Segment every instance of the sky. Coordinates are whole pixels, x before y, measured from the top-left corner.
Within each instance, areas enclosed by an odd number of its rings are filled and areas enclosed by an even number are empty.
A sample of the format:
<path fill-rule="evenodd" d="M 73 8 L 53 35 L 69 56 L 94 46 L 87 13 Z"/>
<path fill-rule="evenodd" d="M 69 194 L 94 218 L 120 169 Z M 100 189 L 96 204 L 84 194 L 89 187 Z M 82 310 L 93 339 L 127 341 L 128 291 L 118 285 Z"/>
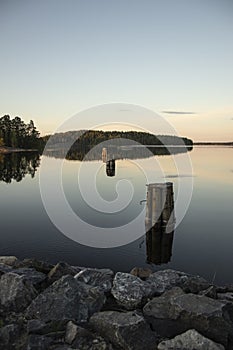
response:
<path fill-rule="evenodd" d="M 233 141 L 233 0 L 227 0 L 39 0 L 0 0 L 0 116 L 8 114 L 13 117 L 17 115 L 27 122 L 32 118 L 42 135 L 53 132 L 63 121 L 81 111 L 96 105 L 106 104 L 115 102 L 139 105 L 158 113 L 174 126 L 180 135 L 189 137 L 196 141 Z M 80 129 L 85 129 L 85 120 L 80 120 Z"/>

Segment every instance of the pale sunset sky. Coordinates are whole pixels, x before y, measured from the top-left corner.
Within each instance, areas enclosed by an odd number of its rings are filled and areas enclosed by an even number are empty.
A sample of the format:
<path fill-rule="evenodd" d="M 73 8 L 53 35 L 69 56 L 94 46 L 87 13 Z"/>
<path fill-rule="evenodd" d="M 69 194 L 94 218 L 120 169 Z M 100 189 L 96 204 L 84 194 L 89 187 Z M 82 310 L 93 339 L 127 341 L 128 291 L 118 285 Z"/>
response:
<path fill-rule="evenodd" d="M 53 132 L 63 121 L 82 110 L 97 105 L 118 102 L 141 105 L 165 117 L 177 130 L 180 135 L 189 137 L 196 141 L 233 141 L 233 0 L 227 0 L 0 0 L 0 78 L 0 116 L 8 113 L 12 117 L 17 115 L 27 122 L 32 118 L 42 135 Z M 80 129 L 85 129 L 85 120 L 80 120 Z"/>

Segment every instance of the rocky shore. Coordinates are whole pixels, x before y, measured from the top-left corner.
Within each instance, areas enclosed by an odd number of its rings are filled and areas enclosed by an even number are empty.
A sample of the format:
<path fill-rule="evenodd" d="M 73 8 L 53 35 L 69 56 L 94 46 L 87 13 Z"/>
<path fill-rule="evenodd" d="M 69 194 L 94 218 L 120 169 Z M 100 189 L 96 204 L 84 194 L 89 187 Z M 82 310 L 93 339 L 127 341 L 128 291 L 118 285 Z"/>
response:
<path fill-rule="evenodd" d="M 148 269 L 134 268 L 130 273 L 114 272 L 109 269 L 97 269 L 72 266 L 61 261 L 55 265 L 42 261 L 31 259 L 19 260 L 15 257 L 0 257 L 0 350 L 13 349 L 32 350 L 69 350 L 73 349 L 86 350 L 157 350 L 233 350 L 233 286 L 215 286 L 201 277 L 172 270 L 164 270 L 153 273 Z"/>

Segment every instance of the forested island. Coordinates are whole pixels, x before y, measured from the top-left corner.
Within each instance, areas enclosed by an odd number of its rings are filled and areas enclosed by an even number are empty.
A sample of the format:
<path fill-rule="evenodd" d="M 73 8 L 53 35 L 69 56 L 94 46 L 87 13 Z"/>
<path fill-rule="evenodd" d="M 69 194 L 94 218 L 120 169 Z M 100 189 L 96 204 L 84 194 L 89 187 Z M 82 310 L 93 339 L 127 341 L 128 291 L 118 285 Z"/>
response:
<path fill-rule="evenodd" d="M 141 158 L 148 157 L 149 155 L 166 155 L 171 153 L 171 145 L 172 147 L 172 153 L 177 153 L 186 152 L 192 149 L 193 141 L 187 138 L 182 138 L 177 136 L 167 135 L 159 135 L 157 136 L 149 133 L 134 131 L 123 131 L 79 130 L 77 131 L 71 131 L 45 136 L 43 139 L 46 145 L 46 149 L 45 154 L 59 158 L 64 157 L 70 160 L 95 160 L 100 159 L 102 147 L 107 147 L 109 151 L 113 154 L 115 159 L 128 158 Z M 126 149 L 127 145 L 132 148 Z"/>

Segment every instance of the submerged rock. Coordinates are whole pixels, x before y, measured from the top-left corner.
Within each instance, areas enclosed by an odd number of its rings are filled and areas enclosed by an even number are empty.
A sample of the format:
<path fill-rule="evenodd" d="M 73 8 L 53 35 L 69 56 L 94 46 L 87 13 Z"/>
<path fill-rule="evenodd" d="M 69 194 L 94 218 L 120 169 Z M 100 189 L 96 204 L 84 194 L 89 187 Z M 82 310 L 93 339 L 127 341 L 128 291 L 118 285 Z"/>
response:
<path fill-rule="evenodd" d="M 46 322 L 52 320 L 71 320 L 73 319 L 79 322 L 86 322 L 90 316 L 101 309 L 105 301 L 105 296 L 98 289 L 77 281 L 73 276 L 66 275 L 54 283 L 40 294 L 32 302 L 26 310 L 26 317 L 30 319 L 34 318 L 38 318 Z"/>
<path fill-rule="evenodd" d="M 125 313 L 114 311 L 105 311 L 94 314 L 90 319 L 90 325 L 104 338 L 109 340 L 115 346 L 125 350 L 140 350 L 144 349 L 151 350 L 155 350 L 157 342 L 156 334 L 152 332 L 149 326 L 146 322 L 143 316 L 138 314 L 135 312 L 125 312 Z"/>
<path fill-rule="evenodd" d="M 111 292 L 112 294 L 119 304 L 129 310 L 135 309 L 140 306 L 141 306 L 143 302 L 146 302 L 147 297 L 151 294 L 151 290 L 149 286 L 143 282 L 140 278 L 130 274 L 117 272 L 113 281 L 113 286 Z"/>
<path fill-rule="evenodd" d="M 162 341 L 162 342 L 158 344 L 158 350 L 223 350 L 225 349 L 223 345 L 219 344 L 218 344 L 207 338 L 203 336 L 195 330 L 193 329 L 189 330 L 184 333 L 177 336 L 173 339 L 165 341 Z"/>
<path fill-rule="evenodd" d="M 110 291 L 112 287 L 113 279 L 114 274 L 112 270 L 108 269 L 103 269 L 85 268 L 85 269 L 79 272 L 75 277 L 76 280 L 98 288 L 100 290 L 104 292 L 108 292 Z"/>
<path fill-rule="evenodd" d="M 9 272 L 1 276 L 0 281 L 0 304 L 5 310 L 19 312 L 24 310 L 37 295 L 36 291 L 32 284 L 29 281 L 25 280 L 23 276 L 19 276 L 18 274 Z"/>

